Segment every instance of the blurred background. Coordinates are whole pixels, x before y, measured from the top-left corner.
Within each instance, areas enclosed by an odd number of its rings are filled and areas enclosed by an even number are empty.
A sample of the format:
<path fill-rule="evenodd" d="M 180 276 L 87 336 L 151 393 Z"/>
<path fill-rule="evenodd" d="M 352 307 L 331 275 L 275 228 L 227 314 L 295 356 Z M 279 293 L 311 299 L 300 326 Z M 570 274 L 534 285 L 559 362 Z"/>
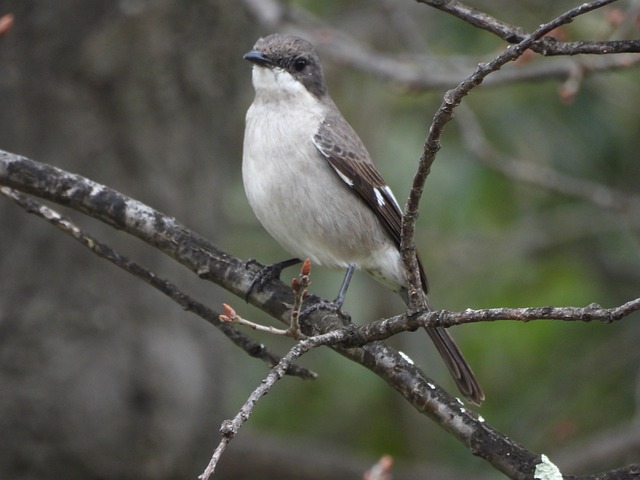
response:
<path fill-rule="evenodd" d="M 287 257 L 256 222 L 244 197 L 240 175 L 244 114 L 253 97 L 249 64 L 241 58 L 259 37 L 277 31 L 302 34 L 319 46 L 332 96 L 364 142 L 403 205 L 428 128 L 445 91 L 506 47 L 502 41 L 445 14 L 409 0 L 295 2 L 199 0 L 190 1 L 0 0 L 0 14 L 14 14 L 14 26 L 0 41 L 0 148 L 87 176 L 166 213 L 238 257 L 269 263 Z M 219 440 L 219 422 L 233 415 L 268 369 L 231 345 L 215 329 L 8 201 L 0 204 L 0 479 L 193 479 L 202 471 Z M 638 206 L 640 73 L 629 56 L 624 69 L 611 57 L 542 58 L 532 55 L 499 72 L 471 94 L 443 137 L 443 146 L 425 186 L 417 240 L 430 280 L 434 305 L 451 310 L 505 306 L 617 305 L 638 296 L 640 281 L 640 218 Z M 458 327 L 453 331 L 484 387 L 488 399 L 479 412 L 493 426 L 533 451 L 544 452 L 567 473 L 594 472 L 640 460 L 640 429 L 638 424 L 640 332 L 636 316 L 613 325 L 551 322 L 495 322 Z M 313 382 L 286 377 L 257 407 L 254 415 L 225 453 L 216 478 L 356 478 L 383 453 L 395 456 L 396 478 L 502 478 L 498 473 L 409 406 L 377 377 L 323 348 L 300 361 L 321 375 Z M 91 233 L 213 307 L 231 302 L 242 315 L 267 324 L 272 321 L 216 286 L 203 281 L 140 242 L 74 212 L 62 210 Z M 637 2 L 623 2 L 581 18 L 556 34 L 568 40 L 638 38 Z M 362 274 L 351 285 L 345 308 L 358 324 L 402 312 L 402 302 Z M 530 30 L 576 4 L 569 2 L 486 0 L 472 5 L 507 22 Z M 451 392 L 456 389 L 425 334 L 402 334 L 392 342 Z M 333 299 L 343 273 L 314 268 L 312 292 Z M 292 342 L 249 332 L 277 352 L 285 353 Z M 592 200 L 601 185 L 621 193 L 619 202 Z M 504 173 L 505 165 L 524 165 L 524 180 Z M 576 181 L 572 195 L 557 191 Z M 400 79 L 400 64 L 413 73 Z M 297 274 L 294 268 L 282 274 L 285 281 Z"/>

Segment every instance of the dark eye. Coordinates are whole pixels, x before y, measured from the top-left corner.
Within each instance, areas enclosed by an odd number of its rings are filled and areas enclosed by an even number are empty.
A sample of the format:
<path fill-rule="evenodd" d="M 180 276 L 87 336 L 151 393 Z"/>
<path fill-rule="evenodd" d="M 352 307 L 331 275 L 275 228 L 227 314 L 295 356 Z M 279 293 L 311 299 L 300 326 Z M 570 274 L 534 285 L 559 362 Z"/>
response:
<path fill-rule="evenodd" d="M 306 58 L 297 58 L 293 63 L 293 68 L 298 72 L 300 72 L 305 69 L 305 68 L 308 64 L 308 62 Z"/>

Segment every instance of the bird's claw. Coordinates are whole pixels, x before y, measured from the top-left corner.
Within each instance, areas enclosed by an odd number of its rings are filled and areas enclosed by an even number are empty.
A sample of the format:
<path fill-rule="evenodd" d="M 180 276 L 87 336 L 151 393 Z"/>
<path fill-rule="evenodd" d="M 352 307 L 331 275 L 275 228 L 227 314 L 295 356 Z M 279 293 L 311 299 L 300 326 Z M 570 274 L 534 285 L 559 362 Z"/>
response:
<path fill-rule="evenodd" d="M 301 260 L 294 258 L 283 261 L 267 265 L 263 265 L 255 277 L 245 294 L 245 301 L 248 301 L 251 294 L 255 291 L 261 291 L 268 282 L 275 279 L 279 279 L 282 270 L 290 266 L 300 263 Z M 249 259 L 245 265 L 247 269 L 254 264 L 260 263 L 253 259 Z"/>

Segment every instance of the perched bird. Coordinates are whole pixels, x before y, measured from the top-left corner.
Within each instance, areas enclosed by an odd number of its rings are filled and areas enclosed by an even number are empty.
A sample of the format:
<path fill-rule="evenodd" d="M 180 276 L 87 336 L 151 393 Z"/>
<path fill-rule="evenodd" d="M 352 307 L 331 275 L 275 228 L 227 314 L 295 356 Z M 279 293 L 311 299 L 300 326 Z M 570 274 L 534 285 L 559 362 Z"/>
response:
<path fill-rule="evenodd" d="M 329 95 L 318 55 L 313 46 L 305 40 L 291 35 L 274 34 L 258 40 L 254 48 L 243 57 L 253 63 L 252 80 L 255 91 L 255 99 L 247 112 L 243 151 L 242 175 L 247 198 L 257 218 L 274 239 L 287 251 L 299 258 L 310 258 L 314 264 L 348 271 L 343 284 L 345 290 L 354 269 L 362 269 L 401 295 L 408 302 L 406 275 L 400 253 L 402 211 L 391 190 L 383 180 L 361 140 L 339 111 Z M 437 327 L 426 329 L 444 360 L 462 394 L 469 402 L 478 405 L 484 400 L 484 395 L 473 373 L 446 329 Z M 424 295 L 428 294 L 426 277 L 420 264 Z M 338 303 L 343 300 L 344 291 L 341 287 Z"/>

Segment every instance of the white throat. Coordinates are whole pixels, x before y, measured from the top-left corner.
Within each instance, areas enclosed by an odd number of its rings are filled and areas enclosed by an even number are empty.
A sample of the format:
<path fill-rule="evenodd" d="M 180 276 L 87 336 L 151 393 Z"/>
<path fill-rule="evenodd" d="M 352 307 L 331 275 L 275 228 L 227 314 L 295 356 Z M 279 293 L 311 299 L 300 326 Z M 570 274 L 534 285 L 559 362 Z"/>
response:
<path fill-rule="evenodd" d="M 254 65 L 252 72 L 252 82 L 256 92 L 256 101 L 272 102 L 295 102 L 300 104 L 300 108 L 304 108 L 309 102 L 318 103 L 317 99 L 307 91 L 306 87 L 288 72 L 280 68 L 268 68 Z"/>

